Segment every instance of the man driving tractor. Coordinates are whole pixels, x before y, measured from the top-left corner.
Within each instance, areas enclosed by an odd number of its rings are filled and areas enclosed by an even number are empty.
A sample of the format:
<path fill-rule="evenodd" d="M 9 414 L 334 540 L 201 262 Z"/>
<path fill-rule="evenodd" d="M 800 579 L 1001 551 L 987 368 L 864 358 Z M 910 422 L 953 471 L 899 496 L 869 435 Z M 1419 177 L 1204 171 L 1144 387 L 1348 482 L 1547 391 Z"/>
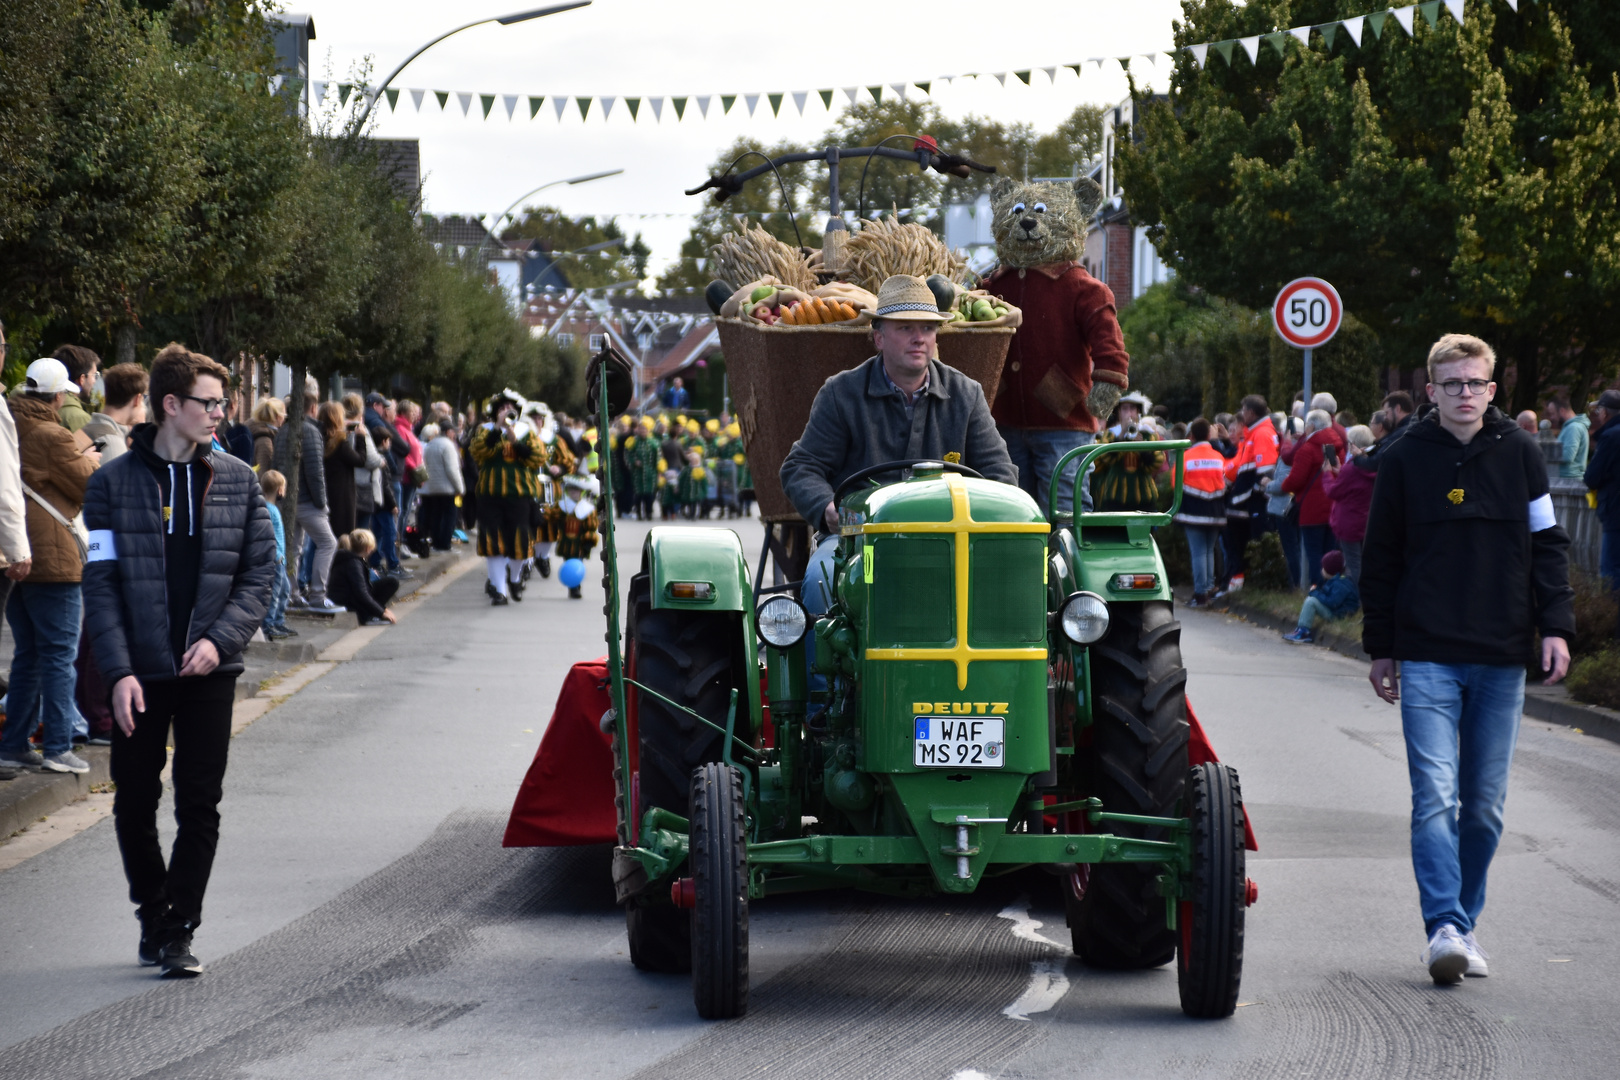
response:
<path fill-rule="evenodd" d="M 882 282 L 871 335 L 878 354 L 855 368 L 829 378 L 817 394 L 805 430 L 782 463 L 781 478 L 786 493 L 805 520 L 820 529 L 836 532 L 839 517 L 832 495 L 839 484 L 859 470 L 882 462 L 926 458 L 944 460 L 950 455 L 987 478 L 1017 486 L 1019 478 L 978 382 L 937 360 L 937 328 L 950 317 L 938 309 L 934 295 L 921 278 L 897 274 Z"/>

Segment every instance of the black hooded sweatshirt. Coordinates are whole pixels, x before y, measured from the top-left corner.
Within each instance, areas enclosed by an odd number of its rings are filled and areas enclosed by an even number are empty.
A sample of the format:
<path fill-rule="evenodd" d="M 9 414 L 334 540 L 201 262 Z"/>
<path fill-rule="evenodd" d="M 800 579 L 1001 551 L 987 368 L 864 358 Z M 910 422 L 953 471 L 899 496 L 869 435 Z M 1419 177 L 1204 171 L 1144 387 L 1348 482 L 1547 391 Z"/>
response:
<path fill-rule="evenodd" d="M 1535 440 L 1494 407 L 1487 408 L 1483 428 L 1466 446 L 1440 425 L 1437 409 L 1426 405 L 1382 456 L 1370 508 L 1359 587 L 1364 611 L 1363 646 L 1372 658 L 1466 664 L 1522 665 L 1534 659 L 1535 634 L 1568 639 L 1574 633 L 1573 592 L 1568 580 L 1568 535 L 1554 520 L 1544 459 Z"/>

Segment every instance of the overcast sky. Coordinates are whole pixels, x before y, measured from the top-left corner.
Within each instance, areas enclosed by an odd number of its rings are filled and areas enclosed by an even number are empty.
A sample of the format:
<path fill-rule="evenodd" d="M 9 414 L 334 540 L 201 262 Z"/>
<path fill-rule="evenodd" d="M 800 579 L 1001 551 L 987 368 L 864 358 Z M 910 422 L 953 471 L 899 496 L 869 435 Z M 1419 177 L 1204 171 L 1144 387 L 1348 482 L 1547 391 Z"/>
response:
<path fill-rule="evenodd" d="M 1114 104 L 1128 92 L 1118 64 L 1059 71 L 1054 82 L 1038 69 L 1099 56 L 1140 55 L 1170 48 L 1177 0 L 1004 0 L 996 2 L 870 0 L 799 5 L 688 0 L 595 0 L 593 6 L 507 27 L 492 23 L 464 31 L 430 50 L 404 70 L 393 85 L 399 88 L 525 95 L 510 122 L 499 99 L 485 121 L 476 96 L 466 118 L 453 94 L 443 112 L 429 92 L 419 113 L 402 91 L 396 113 L 380 102 L 377 135 L 420 139 L 427 211 L 495 215 L 527 190 L 553 179 L 623 167 L 623 176 L 549 190 L 538 198 L 575 214 L 619 215 L 626 232 L 643 232 L 654 253 L 648 272 L 655 275 L 676 257 L 689 220 L 631 215 L 694 213 L 700 200 L 681 193 L 701 182 L 718 151 L 744 133 L 767 141 L 815 139 L 833 120 L 814 90 L 885 84 L 931 81 L 932 99 L 949 115 L 973 113 L 1049 129 L 1082 102 Z M 369 59 L 375 83 L 421 43 L 459 24 L 541 5 L 545 0 L 473 0 L 452 4 L 422 0 L 284 0 L 288 10 L 311 14 L 318 35 L 311 45 L 312 78 L 346 82 Z M 679 123 L 667 101 L 661 123 L 654 120 L 647 97 L 812 90 L 802 118 L 789 97 L 775 118 L 763 97 L 751 118 L 742 99 L 723 117 L 717 96 L 704 119 L 693 100 Z M 620 100 L 605 123 L 595 103 L 586 122 L 571 102 L 560 122 L 549 98 L 536 118 L 528 119 L 527 95 L 627 95 L 643 98 L 637 123 Z M 1029 87 L 1010 76 L 1004 88 L 990 73 L 1034 69 Z M 1147 80 L 1162 88 L 1170 67 L 1164 59 Z M 940 77 L 977 71 L 986 75 L 945 84 Z"/>

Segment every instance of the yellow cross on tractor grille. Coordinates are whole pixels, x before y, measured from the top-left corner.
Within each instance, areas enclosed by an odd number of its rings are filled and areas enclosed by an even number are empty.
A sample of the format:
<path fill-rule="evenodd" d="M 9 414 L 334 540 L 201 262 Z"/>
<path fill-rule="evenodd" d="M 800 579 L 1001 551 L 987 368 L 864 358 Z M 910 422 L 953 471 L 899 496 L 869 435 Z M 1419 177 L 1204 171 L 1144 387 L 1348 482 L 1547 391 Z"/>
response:
<path fill-rule="evenodd" d="M 1047 650 L 1039 647 L 975 648 L 970 646 L 968 636 L 970 559 L 969 538 L 972 534 L 1050 533 L 1050 524 L 1043 522 L 976 522 L 971 517 L 968 486 L 958 474 L 947 474 L 944 478 L 951 496 L 952 518 L 949 522 L 872 523 L 863 525 L 863 534 L 950 534 L 953 538 L 956 613 L 955 618 L 955 645 L 942 648 L 867 648 L 864 655 L 868 660 L 944 660 L 956 664 L 958 690 L 966 690 L 968 681 L 968 665 L 975 660 L 1047 660 Z"/>

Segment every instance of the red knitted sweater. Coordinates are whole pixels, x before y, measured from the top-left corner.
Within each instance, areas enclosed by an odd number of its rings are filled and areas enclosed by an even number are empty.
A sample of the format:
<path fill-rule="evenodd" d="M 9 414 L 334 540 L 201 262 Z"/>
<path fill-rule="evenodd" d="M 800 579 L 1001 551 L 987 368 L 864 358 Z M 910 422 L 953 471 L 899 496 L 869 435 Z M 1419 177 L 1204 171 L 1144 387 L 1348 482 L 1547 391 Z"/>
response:
<path fill-rule="evenodd" d="M 988 278 L 984 288 L 1023 310 L 1023 321 L 1013 338 L 992 412 L 996 423 L 1017 428 L 1098 431 L 1106 417 L 1091 417 L 1085 401 L 1095 379 L 1127 388 L 1129 359 L 1125 350 L 1111 290 L 1075 262 L 1061 262 L 1024 269 L 1004 267 Z"/>

